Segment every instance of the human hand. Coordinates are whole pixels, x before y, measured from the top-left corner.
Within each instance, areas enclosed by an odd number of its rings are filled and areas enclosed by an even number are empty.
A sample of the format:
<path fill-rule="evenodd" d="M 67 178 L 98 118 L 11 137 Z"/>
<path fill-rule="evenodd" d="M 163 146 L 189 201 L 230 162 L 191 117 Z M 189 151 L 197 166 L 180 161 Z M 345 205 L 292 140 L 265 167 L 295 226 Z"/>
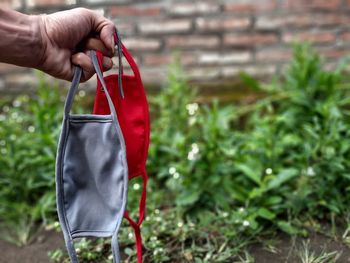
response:
<path fill-rule="evenodd" d="M 89 50 L 100 50 L 105 56 L 103 60 L 103 70 L 111 69 L 113 65 L 111 58 L 114 52 L 114 40 L 113 35 L 115 29 L 113 23 L 109 20 L 91 10 L 80 8 L 75 9 L 59 12 L 48 15 L 40 15 L 38 20 L 40 33 L 42 40 L 42 51 L 37 68 L 57 78 L 68 80 L 73 79 L 73 72 L 74 64 L 80 66 L 83 70 L 81 81 L 85 81 L 92 77 L 95 72 L 89 54 Z"/>

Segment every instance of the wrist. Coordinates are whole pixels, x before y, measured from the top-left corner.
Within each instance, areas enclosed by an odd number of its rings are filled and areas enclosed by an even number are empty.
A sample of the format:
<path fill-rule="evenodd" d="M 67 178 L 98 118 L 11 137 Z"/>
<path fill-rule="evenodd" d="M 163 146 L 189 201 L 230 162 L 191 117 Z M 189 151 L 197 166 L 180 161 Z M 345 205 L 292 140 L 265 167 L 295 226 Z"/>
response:
<path fill-rule="evenodd" d="M 0 9 L 0 35 L 3 36 L 0 42 L 0 61 L 3 62 L 26 67 L 37 67 L 40 65 L 44 52 L 44 44 L 41 32 L 41 20 L 40 16 L 34 16 L 26 15 L 12 10 Z"/>
<path fill-rule="evenodd" d="M 33 57 L 32 62 L 33 64 L 29 66 L 35 68 L 39 69 L 42 69 L 42 65 L 44 64 L 47 48 L 47 40 L 45 27 L 44 18 L 45 15 L 30 15 L 29 18 L 28 18 L 31 24 L 32 40 L 28 47 L 30 47 L 32 52 Z"/>

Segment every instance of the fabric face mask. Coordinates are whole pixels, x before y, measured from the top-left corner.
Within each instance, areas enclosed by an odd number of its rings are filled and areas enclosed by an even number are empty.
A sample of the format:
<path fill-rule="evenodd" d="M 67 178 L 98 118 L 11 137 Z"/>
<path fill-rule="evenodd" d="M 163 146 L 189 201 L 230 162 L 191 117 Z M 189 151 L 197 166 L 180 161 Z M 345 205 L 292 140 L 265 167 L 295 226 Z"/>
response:
<path fill-rule="evenodd" d="M 131 219 L 126 211 L 125 217 L 133 228 L 135 232 L 137 249 L 138 261 L 140 263 L 142 262 L 142 243 L 140 231 L 140 227 L 144 218 L 145 212 L 146 197 L 147 173 L 145 168 L 147 159 L 148 151 L 150 130 L 148 105 L 146 96 L 142 82 L 140 73 L 134 60 L 128 50 L 121 42 L 119 37 L 115 34 L 115 40 L 118 45 L 118 51 L 124 55 L 133 72 L 133 76 L 123 74 L 123 68 L 121 64 L 121 54 L 119 54 L 119 74 L 110 75 L 104 78 L 107 88 L 117 112 L 120 125 L 125 139 L 127 154 L 127 158 L 129 174 L 129 180 L 138 176 L 143 177 L 143 188 L 139 208 L 139 217 L 137 222 Z M 98 80 L 93 114 L 109 114 L 110 110 L 106 98 L 106 94 L 103 89 L 101 82 Z M 100 68 L 102 64 L 103 55 L 99 52 L 97 52 Z"/>
<path fill-rule="evenodd" d="M 73 239 L 90 236 L 97 237 L 112 237 L 112 249 L 114 262 L 120 262 L 117 238 L 119 229 L 126 206 L 127 196 L 128 172 L 124 139 L 118 121 L 115 109 L 107 90 L 100 70 L 95 52 L 91 50 L 91 56 L 97 75 L 100 80 L 105 91 L 106 99 L 111 113 L 107 115 L 74 115 L 70 113 L 75 93 L 79 84 L 82 71 L 80 67 L 76 67 L 74 77 L 64 107 L 64 115 L 56 162 L 56 186 L 58 214 L 70 258 L 73 263 L 79 263 L 74 247 Z"/>

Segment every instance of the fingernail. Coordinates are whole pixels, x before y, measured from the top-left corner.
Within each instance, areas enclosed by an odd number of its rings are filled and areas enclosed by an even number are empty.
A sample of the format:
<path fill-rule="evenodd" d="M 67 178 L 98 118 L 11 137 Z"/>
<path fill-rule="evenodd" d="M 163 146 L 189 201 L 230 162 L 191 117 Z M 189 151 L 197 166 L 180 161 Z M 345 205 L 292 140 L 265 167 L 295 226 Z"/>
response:
<path fill-rule="evenodd" d="M 114 41 L 114 37 L 112 34 L 111 41 L 112 52 L 114 55 L 115 48 Z"/>
<path fill-rule="evenodd" d="M 112 60 L 110 58 L 104 57 L 103 59 L 103 63 L 102 63 L 104 68 L 107 69 L 108 69 L 112 68 L 113 64 Z"/>

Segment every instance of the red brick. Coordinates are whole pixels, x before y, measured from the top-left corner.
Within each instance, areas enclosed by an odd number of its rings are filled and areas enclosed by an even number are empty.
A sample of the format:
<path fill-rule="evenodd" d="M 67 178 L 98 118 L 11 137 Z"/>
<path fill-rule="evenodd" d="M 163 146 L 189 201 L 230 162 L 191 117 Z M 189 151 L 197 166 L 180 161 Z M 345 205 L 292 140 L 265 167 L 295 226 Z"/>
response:
<path fill-rule="evenodd" d="M 224 18 L 218 17 L 209 19 L 200 17 L 196 19 L 196 27 L 200 30 L 204 31 L 221 30 L 247 29 L 251 25 L 251 21 L 250 18 L 231 18 L 233 17 Z"/>
<path fill-rule="evenodd" d="M 239 13 L 249 13 L 263 11 L 270 11 L 276 9 L 277 5 L 277 1 L 275 0 L 239 0 L 237 1 L 233 1 L 233 3 L 226 3 L 224 6 L 224 10 L 228 12 Z"/>
<path fill-rule="evenodd" d="M 21 1 L 19 0 L 2 0 L 0 3 L 0 8 L 12 8 L 17 9 L 21 7 Z"/>
<path fill-rule="evenodd" d="M 314 43 L 331 43 L 336 41 L 336 36 L 334 33 L 330 32 L 304 32 L 294 33 L 288 32 L 283 35 L 283 41 L 289 43 L 297 41 L 304 41 Z"/>
<path fill-rule="evenodd" d="M 224 45 L 231 46 L 248 46 L 263 45 L 277 43 L 278 39 L 277 35 L 273 33 L 256 33 L 236 34 L 232 33 L 230 34 L 226 34 L 224 37 Z"/>
<path fill-rule="evenodd" d="M 143 83 L 152 84 L 159 86 L 160 83 L 165 81 L 167 77 L 167 68 L 165 67 L 142 67 L 141 70 L 142 80 L 145 82 Z"/>
<path fill-rule="evenodd" d="M 328 49 L 320 48 L 319 47 L 318 51 L 321 55 L 327 58 L 332 59 L 338 59 L 343 57 L 347 55 L 348 55 L 349 52 L 347 50 L 343 49 L 327 48 Z"/>
<path fill-rule="evenodd" d="M 200 54 L 199 57 L 198 62 L 202 64 L 230 64 L 245 63 L 251 61 L 252 57 L 252 56 L 251 52 L 247 51 L 238 51 L 234 52 L 221 52 L 223 53 L 215 52 L 208 52 Z"/>
<path fill-rule="evenodd" d="M 123 36 L 126 35 L 133 35 L 135 32 L 135 25 L 132 23 L 128 22 L 124 22 L 122 18 L 121 20 L 117 19 L 119 20 L 113 20 L 113 21 L 116 26 L 118 30 Z"/>
<path fill-rule="evenodd" d="M 194 36 L 172 36 L 167 38 L 166 41 L 167 45 L 171 48 L 183 47 L 184 48 L 189 47 L 210 48 L 215 48 L 220 45 L 220 41 L 219 37 L 211 35 L 203 36 L 198 36 L 192 35 Z"/>
<path fill-rule="evenodd" d="M 341 40 L 345 42 L 350 42 L 350 32 L 345 32 L 341 34 Z"/>
<path fill-rule="evenodd" d="M 289 49 L 261 49 L 263 50 L 258 50 L 256 53 L 256 60 L 260 62 L 265 62 L 269 61 L 273 62 L 277 62 L 289 60 L 291 57 L 291 50 Z"/>
<path fill-rule="evenodd" d="M 220 75 L 220 69 L 217 67 L 212 67 L 208 68 L 202 67 L 203 68 L 195 67 L 197 68 L 192 68 L 188 69 L 185 71 L 186 77 L 190 79 L 191 80 L 210 80 L 217 79 Z"/>
<path fill-rule="evenodd" d="M 255 27 L 258 29 L 269 30 L 274 29 L 278 29 L 283 27 L 298 28 L 314 26 L 336 26 L 342 24 L 349 24 L 350 20 L 349 16 L 345 15 L 335 14 L 307 14 L 291 15 L 284 14 L 276 16 L 261 16 L 256 19 Z"/>
<path fill-rule="evenodd" d="M 226 67 L 222 68 L 222 73 L 223 77 L 236 77 L 242 72 L 248 73 L 248 74 L 256 77 L 269 76 L 276 73 L 276 66 L 268 65 L 256 65 L 254 66 L 249 66 L 241 67 L 243 66 L 238 67 L 236 66 Z"/>
<path fill-rule="evenodd" d="M 161 41 L 157 39 L 153 39 L 136 37 L 134 38 L 124 38 L 123 40 L 124 44 L 128 49 L 135 50 L 158 50 L 161 46 Z"/>
<path fill-rule="evenodd" d="M 143 56 L 143 64 L 147 66 L 155 66 L 166 65 L 170 64 L 173 61 L 174 57 L 168 54 L 148 54 Z M 181 55 L 180 62 L 182 65 L 186 65 L 193 64 L 196 60 L 195 61 L 195 56 L 191 54 L 184 54 L 182 53 Z"/>
<path fill-rule="evenodd" d="M 162 33 L 174 33 L 187 32 L 191 29 L 192 25 L 191 20 L 187 19 L 175 19 L 171 20 L 161 21 L 156 22 L 152 21 L 153 22 L 144 22 L 140 23 L 139 28 L 140 32 L 143 33 L 149 34 Z"/>
<path fill-rule="evenodd" d="M 27 3 L 29 7 L 46 6 L 58 6 L 71 5 L 76 4 L 76 0 L 28 0 Z"/>
<path fill-rule="evenodd" d="M 285 0 L 283 3 L 283 7 L 288 9 L 301 10 L 309 9 L 328 10 L 336 10 L 340 6 L 341 0 Z"/>
<path fill-rule="evenodd" d="M 162 10 L 161 7 L 153 6 L 148 7 L 146 6 L 115 6 L 111 7 L 110 12 L 111 16 L 123 17 L 126 16 L 156 16 L 160 14 Z"/>
<path fill-rule="evenodd" d="M 177 15 L 184 15 L 205 14 L 219 12 L 220 8 L 219 4 L 212 2 L 190 2 L 188 3 L 178 3 L 174 4 L 169 8 L 169 12 L 172 14 Z"/>

